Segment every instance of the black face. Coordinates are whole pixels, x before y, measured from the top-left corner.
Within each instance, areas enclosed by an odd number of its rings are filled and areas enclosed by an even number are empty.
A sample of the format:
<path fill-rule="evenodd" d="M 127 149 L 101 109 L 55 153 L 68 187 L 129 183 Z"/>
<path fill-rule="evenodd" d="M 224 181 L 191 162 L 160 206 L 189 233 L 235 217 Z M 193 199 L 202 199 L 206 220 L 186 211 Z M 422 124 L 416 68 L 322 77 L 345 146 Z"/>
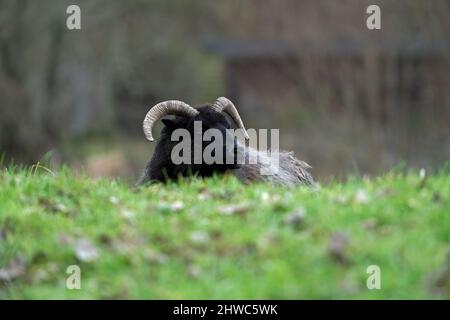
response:
<path fill-rule="evenodd" d="M 165 127 L 162 129 L 160 138 L 150 165 L 150 180 L 164 181 L 168 179 L 175 179 L 179 176 L 199 175 L 204 177 L 223 172 L 229 169 L 235 169 L 239 167 L 236 163 L 237 140 L 233 139 L 233 144 L 227 147 L 226 142 L 226 130 L 231 128 L 230 123 L 224 115 L 212 110 L 209 106 L 198 108 L 199 114 L 193 118 L 180 117 L 178 116 L 173 119 L 163 119 L 162 121 Z M 200 141 L 201 145 L 202 155 L 206 147 L 214 141 L 214 136 L 210 142 L 203 139 L 195 139 L 194 134 L 194 125 L 195 121 L 200 121 L 202 125 L 201 136 L 209 129 L 213 128 L 219 130 L 222 137 L 223 149 L 220 163 L 206 164 L 202 157 L 201 164 L 194 164 L 194 146 Z M 180 142 L 171 140 L 172 132 L 179 128 L 184 128 L 190 133 L 191 139 L 191 158 L 189 164 L 174 164 L 171 159 L 172 149 Z M 226 164 L 227 153 L 229 158 L 231 155 L 234 159 L 232 164 Z M 216 156 L 213 151 L 212 156 Z"/>

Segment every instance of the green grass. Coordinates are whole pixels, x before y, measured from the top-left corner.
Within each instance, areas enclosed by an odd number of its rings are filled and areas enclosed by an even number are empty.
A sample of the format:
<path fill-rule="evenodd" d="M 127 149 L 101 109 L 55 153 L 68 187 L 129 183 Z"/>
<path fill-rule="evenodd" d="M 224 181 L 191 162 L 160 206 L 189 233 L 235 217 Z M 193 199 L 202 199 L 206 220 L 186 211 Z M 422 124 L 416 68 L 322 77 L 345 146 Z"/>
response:
<path fill-rule="evenodd" d="M 450 262 L 446 255 L 450 245 L 450 175 L 445 171 L 422 180 L 416 171 L 405 174 L 392 172 L 376 178 L 350 178 L 344 183 L 333 182 L 313 190 L 305 188 L 285 189 L 262 185 L 245 186 L 231 177 L 217 177 L 206 180 L 182 181 L 178 184 L 153 185 L 138 189 L 116 180 L 95 180 L 74 175 L 67 169 L 52 173 L 42 170 L 4 169 L 0 174 L 0 271 L 10 273 L 22 269 L 9 279 L 0 280 L 0 298 L 48 299 L 107 298 L 171 299 L 270 299 L 356 298 L 361 299 L 450 298 Z M 66 268 L 77 264 L 81 269 L 81 290 L 66 289 Z M 368 265 L 378 265 L 381 270 L 381 290 L 369 290 L 366 286 Z M 90 242 L 97 255 L 87 259 L 76 248 L 80 239 Z M 293 212 L 303 212 L 296 223 L 288 222 Z"/>

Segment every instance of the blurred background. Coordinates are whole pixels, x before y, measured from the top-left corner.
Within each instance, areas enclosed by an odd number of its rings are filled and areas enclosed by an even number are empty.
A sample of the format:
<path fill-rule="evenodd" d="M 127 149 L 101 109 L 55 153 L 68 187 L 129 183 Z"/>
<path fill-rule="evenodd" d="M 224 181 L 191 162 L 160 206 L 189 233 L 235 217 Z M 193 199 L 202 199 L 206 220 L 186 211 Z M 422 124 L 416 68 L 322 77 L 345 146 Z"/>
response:
<path fill-rule="evenodd" d="M 281 148 L 295 150 L 297 156 L 313 165 L 313 174 L 320 179 L 356 174 L 377 174 L 402 163 L 409 166 L 436 169 L 450 159 L 450 0 L 343 0 L 337 1 L 315 0 L 176 1 L 150 0 L 111 1 L 107 0 L 74 1 L 56 0 L 0 0 L 0 153 L 10 162 L 30 164 L 44 160 L 54 167 L 65 164 L 94 176 L 122 177 L 129 181 L 135 180 L 152 153 L 153 145 L 144 139 L 141 124 L 147 110 L 156 103 L 168 99 L 178 99 L 196 105 L 214 101 L 217 96 L 227 96 L 235 102 L 248 128 L 280 128 Z M 80 5 L 82 30 L 68 30 L 66 9 L 69 4 Z M 366 9 L 371 3 L 381 6 L 381 30 L 368 30 Z"/>

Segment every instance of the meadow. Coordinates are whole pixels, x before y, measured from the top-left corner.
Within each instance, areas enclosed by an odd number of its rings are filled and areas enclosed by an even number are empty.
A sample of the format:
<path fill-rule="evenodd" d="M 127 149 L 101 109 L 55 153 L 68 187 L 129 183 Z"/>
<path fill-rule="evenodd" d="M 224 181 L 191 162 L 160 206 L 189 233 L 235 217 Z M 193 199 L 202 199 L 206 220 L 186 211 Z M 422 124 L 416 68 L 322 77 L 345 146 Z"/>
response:
<path fill-rule="evenodd" d="M 350 177 L 342 181 L 328 182 L 311 189 L 305 187 L 289 189 L 260 184 L 244 185 L 231 176 L 184 180 L 175 183 L 150 185 L 138 188 L 119 180 L 89 178 L 64 168 L 54 172 L 38 165 L 30 169 L 9 167 L 0 171 L 0 299 L 315 299 L 450 299 L 450 176 L 446 169 L 430 175 L 412 170 L 395 170 L 378 177 Z M 367 287 L 370 266 L 378 266 L 381 289 L 371 289 Z M 79 268 L 79 289 L 68 289 L 67 282 L 72 273 L 70 265 Z"/>

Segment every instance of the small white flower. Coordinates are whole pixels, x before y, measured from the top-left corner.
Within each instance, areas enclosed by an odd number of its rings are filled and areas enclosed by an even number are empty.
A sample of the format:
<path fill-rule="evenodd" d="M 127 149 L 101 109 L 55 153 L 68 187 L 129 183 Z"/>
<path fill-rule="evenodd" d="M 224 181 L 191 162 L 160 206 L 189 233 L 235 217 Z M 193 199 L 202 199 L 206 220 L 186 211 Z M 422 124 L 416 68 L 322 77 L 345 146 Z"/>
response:
<path fill-rule="evenodd" d="M 193 232 L 190 236 L 191 241 L 195 243 L 200 244 L 207 243 L 209 240 L 209 235 L 207 232 L 201 231 L 195 231 L 197 232 Z"/>

